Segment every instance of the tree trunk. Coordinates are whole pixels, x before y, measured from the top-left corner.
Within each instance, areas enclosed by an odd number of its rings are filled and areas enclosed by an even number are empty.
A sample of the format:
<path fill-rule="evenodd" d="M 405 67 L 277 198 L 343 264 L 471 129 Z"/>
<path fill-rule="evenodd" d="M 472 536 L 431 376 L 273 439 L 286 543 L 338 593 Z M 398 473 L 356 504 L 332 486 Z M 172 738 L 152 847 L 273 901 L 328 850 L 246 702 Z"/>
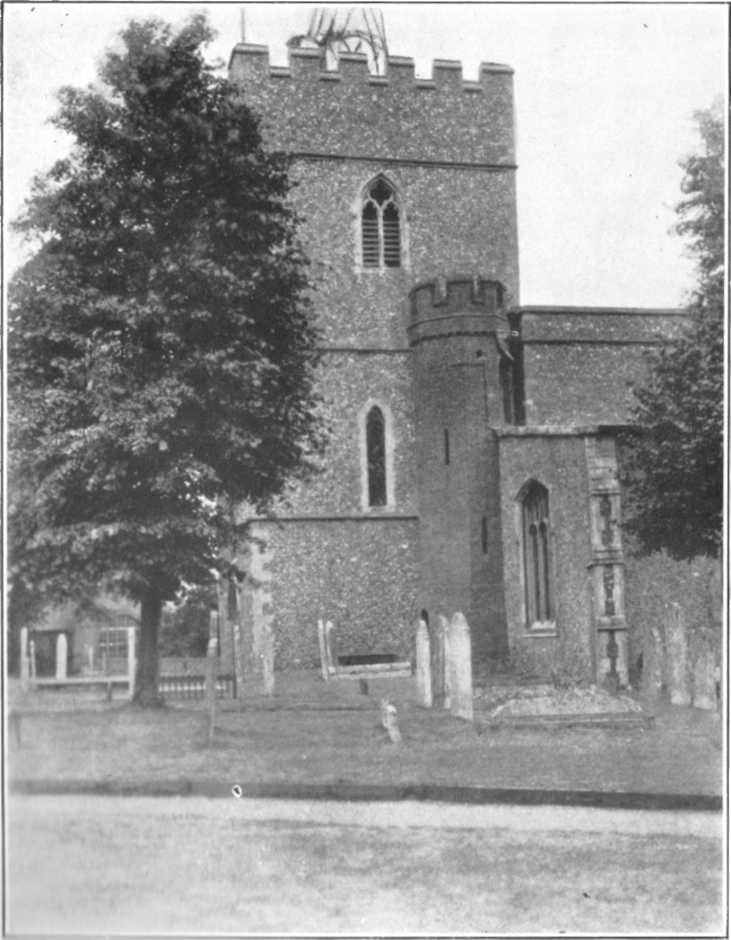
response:
<path fill-rule="evenodd" d="M 163 704 L 158 692 L 159 663 L 158 638 L 163 603 L 160 594 L 151 588 L 143 597 L 141 601 L 140 632 L 135 690 L 133 703 L 145 707 L 154 707 Z"/>

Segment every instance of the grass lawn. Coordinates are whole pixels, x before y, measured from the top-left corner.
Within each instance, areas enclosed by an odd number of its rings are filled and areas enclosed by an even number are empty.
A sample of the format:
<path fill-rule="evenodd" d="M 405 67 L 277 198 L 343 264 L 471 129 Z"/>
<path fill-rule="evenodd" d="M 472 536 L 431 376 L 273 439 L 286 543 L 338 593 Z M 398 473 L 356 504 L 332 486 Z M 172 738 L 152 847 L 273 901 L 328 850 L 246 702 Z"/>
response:
<path fill-rule="evenodd" d="M 148 711 L 136 709 L 121 701 L 108 702 L 47 692 L 35 693 L 22 702 L 21 747 L 9 740 L 8 770 L 11 787 L 14 780 L 110 780 L 124 782 L 179 779 L 248 782 L 400 784 L 411 783 L 494 787 L 595 789 L 652 792 L 718 794 L 722 792 L 721 723 L 710 714 L 695 709 L 667 708 L 657 716 L 656 729 L 623 729 L 477 730 L 475 726 L 439 711 L 422 709 L 415 704 L 413 679 L 372 680 L 368 697 L 360 694 L 357 682 L 342 680 L 325 684 L 315 673 L 277 675 L 278 689 L 273 699 L 249 693 L 241 702 L 220 702 L 213 745 L 207 746 L 205 710 L 197 703 Z M 380 726 L 379 700 L 384 693 L 397 705 L 403 744 L 393 746 Z"/>
<path fill-rule="evenodd" d="M 613 937 L 622 933 L 718 934 L 722 927 L 722 849 L 720 840 L 684 835 L 495 829 L 384 828 L 366 823 L 354 806 L 353 825 L 251 821 L 236 810 L 242 805 L 232 800 L 51 797 L 11 798 L 9 809 L 8 929 L 12 932 L 175 933 L 337 933 L 381 935 L 415 934 L 595 932 Z"/>

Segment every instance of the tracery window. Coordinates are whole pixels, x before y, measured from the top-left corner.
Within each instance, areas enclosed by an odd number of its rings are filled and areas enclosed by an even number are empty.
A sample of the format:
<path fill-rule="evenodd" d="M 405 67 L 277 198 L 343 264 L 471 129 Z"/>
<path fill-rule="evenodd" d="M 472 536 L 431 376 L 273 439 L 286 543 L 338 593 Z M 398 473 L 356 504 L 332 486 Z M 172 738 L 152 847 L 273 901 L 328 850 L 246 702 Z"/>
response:
<path fill-rule="evenodd" d="M 394 189 L 382 177 L 378 177 L 367 187 L 364 197 L 361 216 L 362 265 L 368 268 L 401 267 L 401 239 L 399 210 Z"/>
<path fill-rule="evenodd" d="M 546 488 L 536 481 L 531 481 L 524 490 L 522 496 L 522 523 L 525 596 L 527 627 L 546 626 L 553 621 L 553 594 L 551 573 L 549 500 Z"/>

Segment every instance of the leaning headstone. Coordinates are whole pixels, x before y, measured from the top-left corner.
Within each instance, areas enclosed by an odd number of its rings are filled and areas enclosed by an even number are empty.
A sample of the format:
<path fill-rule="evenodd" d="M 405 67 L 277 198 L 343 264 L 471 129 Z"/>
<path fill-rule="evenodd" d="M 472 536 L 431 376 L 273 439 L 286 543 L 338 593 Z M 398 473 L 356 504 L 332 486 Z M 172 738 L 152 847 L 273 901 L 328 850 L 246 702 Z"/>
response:
<path fill-rule="evenodd" d="M 127 643 L 128 657 L 127 662 L 128 680 L 129 694 L 131 700 L 134 696 L 136 675 L 136 631 L 134 627 L 127 627 Z"/>
<path fill-rule="evenodd" d="M 271 624 L 266 620 L 262 625 L 262 629 L 260 641 L 260 652 L 262 667 L 262 675 L 264 690 L 265 694 L 270 696 L 274 694 L 275 684 L 274 661 L 274 642 Z"/>
<path fill-rule="evenodd" d="M 688 677 L 688 655 L 684 613 L 679 603 L 671 603 L 666 623 L 667 653 L 669 672 L 669 688 L 671 705 L 689 705 L 691 700 Z"/>
<path fill-rule="evenodd" d="M 415 644 L 416 648 L 416 675 L 418 698 L 420 704 L 424 707 L 428 708 L 432 707 L 432 699 L 430 643 L 428 629 L 425 621 L 420 619 L 417 627 Z"/>
<path fill-rule="evenodd" d="M 431 676 L 432 698 L 434 707 L 441 708 L 445 707 L 446 687 L 446 677 L 445 673 L 446 663 L 446 644 L 447 622 L 443 616 L 439 616 L 434 626 L 431 647 Z"/>
<path fill-rule="evenodd" d="M 402 738 L 398 727 L 397 712 L 396 707 L 385 698 L 381 700 L 381 722 L 389 737 L 392 743 L 397 744 L 401 743 Z"/>
<path fill-rule="evenodd" d="M 706 647 L 700 650 L 693 667 L 693 705 L 698 708 L 706 710 L 714 710 L 716 706 L 715 679 L 716 666 L 713 651 Z"/>
<path fill-rule="evenodd" d="M 27 686 L 30 675 L 30 663 L 29 652 L 28 627 L 22 627 L 20 633 L 20 673 L 21 683 L 23 687 Z"/>
<path fill-rule="evenodd" d="M 464 616 L 458 612 L 452 618 L 449 628 L 449 640 L 448 644 L 451 679 L 450 698 L 450 709 L 453 715 L 471 721 L 473 716 L 471 645 L 470 629 Z"/>
<path fill-rule="evenodd" d="M 67 679 L 67 639 L 65 633 L 61 633 L 57 635 L 56 646 L 56 679 Z"/>
<path fill-rule="evenodd" d="M 208 642 L 206 664 L 206 699 L 208 722 L 207 740 L 209 745 L 212 743 L 214 734 L 217 690 L 218 644 L 217 637 L 211 636 Z"/>

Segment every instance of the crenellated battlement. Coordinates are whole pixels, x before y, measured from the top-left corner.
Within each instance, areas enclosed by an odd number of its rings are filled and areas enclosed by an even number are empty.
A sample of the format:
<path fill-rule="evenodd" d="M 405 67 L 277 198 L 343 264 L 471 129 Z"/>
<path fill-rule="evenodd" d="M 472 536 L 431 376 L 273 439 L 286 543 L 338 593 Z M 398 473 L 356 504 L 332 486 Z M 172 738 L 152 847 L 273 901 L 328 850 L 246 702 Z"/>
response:
<path fill-rule="evenodd" d="M 241 87 L 248 102 L 260 113 L 268 143 L 278 149 L 326 155 L 445 162 L 512 168 L 514 164 L 512 70 L 508 65 L 482 63 L 477 81 L 464 81 L 460 61 L 433 60 L 431 79 L 416 78 L 413 58 L 389 55 L 384 76 L 371 74 L 365 53 L 340 53 L 336 70 L 325 70 L 320 49 L 289 48 L 287 67 L 271 66 L 268 46 L 243 43 L 234 46 L 229 65 L 230 80 Z"/>
<path fill-rule="evenodd" d="M 480 65 L 478 81 L 465 81 L 462 77 L 462 63 L 457 60 L 435 59 L 432 63 L 432 77 L 428 79 L 416 78 L 413 58 L 401 56 L 388 56 L 386 62 L 386 75 L 376 75 L 369 72 L 367 55 L 360 53 L 341 53 L 338 57 L 338 68 L 331 70 L 322 68 L 323 57 L 320 50 L 313 48 L 288 48 L 288 67 L 270 65 L 269 47 L 264 45 L 241 43 L 235 46 L 230 57 L 229 70 L 233 80 L 240 71 L 251 75 L 254 70 L 262 77 L 299 79 L 316 78 L 321 81 L 328 82 L 354 79 L 376 85 L 388 85 L 394 82 L 410 82 L 414 88 L 427 89 L 448 88 L 452 90 L 460 84 L 463 91 L 483 91 L 489 84 L 488 76 L 494 74 L 513 74 L 513 69 L 505 64 L 485 62 Z"/>
<path fill-rule="evenodd" d="M 409 342 L 412 346 L 425 339 L 458 333 L 481 334 L 507 333 L 507 318 L 503 309 L 504 289 L 502 283 L 478 277 L 457 276 L 449 279 L 440 277 L 417 284 L 409 293 L 409 322 L 407 327 Z"/>

